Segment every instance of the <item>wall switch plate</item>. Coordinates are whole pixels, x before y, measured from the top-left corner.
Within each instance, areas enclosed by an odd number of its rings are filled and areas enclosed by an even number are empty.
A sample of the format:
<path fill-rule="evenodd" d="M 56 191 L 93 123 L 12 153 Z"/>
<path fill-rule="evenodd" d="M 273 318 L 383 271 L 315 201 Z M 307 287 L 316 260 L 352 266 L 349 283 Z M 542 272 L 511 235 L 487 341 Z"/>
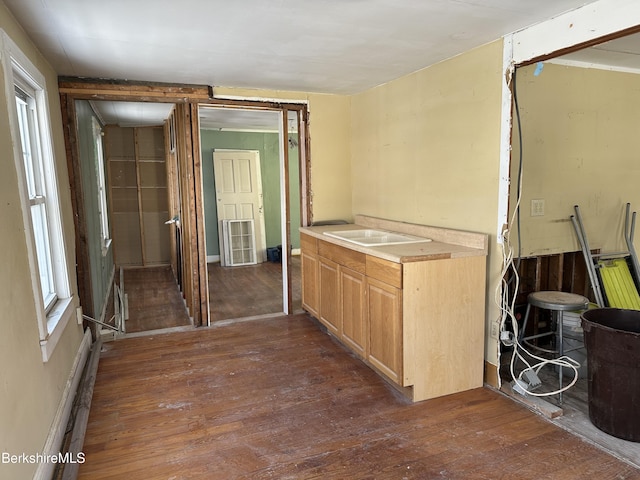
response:
<path fill-rule="evenodd" d="M 532 199 L 531 202 L 531 209 L 530 216 L 544 216 L 545 212 L 545 204 L 544 199 Z"/>

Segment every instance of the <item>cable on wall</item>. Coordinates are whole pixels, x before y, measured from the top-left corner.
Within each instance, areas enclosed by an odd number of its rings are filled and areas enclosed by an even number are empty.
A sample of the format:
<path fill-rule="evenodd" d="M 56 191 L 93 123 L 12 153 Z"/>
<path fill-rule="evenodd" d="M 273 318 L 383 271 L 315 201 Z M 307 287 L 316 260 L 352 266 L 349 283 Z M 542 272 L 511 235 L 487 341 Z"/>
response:
<path fill-rule="evenodd" d="M 546 359 L 530 352 L 520 343 L 518 322 L 515 313 L 515 303 L 520 284 L 518 272 L 521 258 L 521 251 L 520 207 L 522 192 L 523 168 L 523 141 L 520 108 L 517 92 L 517 68 L 514 68 L 510 82 L 513 95 L 517 126 L 518 150 L 518 167 L 516 201 L 511 219 L 503 233 L 502 253 L 503 257 L 503 269 L 501 273 L 501 282 L 496 291 L 495 300 L 501 311 L 499 330 L 499 336 L 501 344 L 508 347 L 513 347 L 513 352 L 510 363 L 510 372 L 513 382 L 513 389 L 522 394 L 542 397 L 556 395 L 570 388 L 577 382 L 579 363 L 568 356 L 564 356 L 554 359 Z M 573 380 L 565 386 L 550 392 L 537 392 L 531 391 L 542 385 L 538 374 L 541 369 L 548 365 L 554 365 L 560 368 L 568 368 L 573 370 L 574 376 Z M 512 227 L 515 223 L 518 242 L 518 250 L 515 259 L 511 238 Z M 518 374 L 516 371 L 516 363 L 518 359 L 526 366 Z M 542 70 L 538 67 L 537 72 Z"/>

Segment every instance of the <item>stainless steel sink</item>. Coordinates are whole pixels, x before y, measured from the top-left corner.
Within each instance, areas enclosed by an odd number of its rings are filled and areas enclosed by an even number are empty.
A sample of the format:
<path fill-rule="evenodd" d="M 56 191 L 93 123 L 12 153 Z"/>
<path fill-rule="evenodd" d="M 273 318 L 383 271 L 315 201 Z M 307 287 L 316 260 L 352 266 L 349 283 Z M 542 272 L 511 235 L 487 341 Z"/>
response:
<path fill-rule="evenodd" d="M 323 232 L 325 235 L 363 246 L 378 246 L 400 244 L 411 243 L 428 242 L 432 240 L 428 238 L 420 237 L 407 234 L 373 229 L 359 229 L 357 230 L 348 230 L 328 232 Z"/>

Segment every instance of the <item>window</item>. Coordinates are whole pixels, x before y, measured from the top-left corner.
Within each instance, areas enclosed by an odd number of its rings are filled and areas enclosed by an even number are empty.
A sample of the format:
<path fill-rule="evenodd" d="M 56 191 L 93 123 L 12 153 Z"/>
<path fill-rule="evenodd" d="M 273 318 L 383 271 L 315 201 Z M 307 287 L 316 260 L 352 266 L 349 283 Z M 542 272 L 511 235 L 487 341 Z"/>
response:
<path fill-rule="evenodd" d="M 33 90 L 15 85 L 17 115 L 21 141 L 22 158 L 24 163 L 25 180 L 31 218 L 32 233 L 34 238 L 42 298 L 45 310 L 48 312 L 57 299 L 54 282 L 51 249 L 51 240 L 49 235 L 48 206 L 48 197 L 44 177 L 44 168 L 37 116 L 35 96 Z M 29 94 L 24 90 L 30 90 Z"/>
<path fill-rule="evenodd" d="M 92 116 L 92 123 L 95 151 L 95 166 L 97 174 L 98 194 L 98 211 L 100 223 L 101 235 L 102 254 L 106 255 L 111 242 L 109 234 L 109 225 L 107 205 L 105 174 L 102 134 L 102 128 L 98 120 Z"/>
<path fill-rule="evenodd" d="M 15 161 L 22 203 L 23 217 L 40 339 L 44 362 L 48 360 L 74 310 L 67 268 L 63 231 L 59 204 L 57 178 L 49 122 L 48 108 L 44 77 L 22 53 L 6 34 L 0 30 L 0 52 L 6 87 L 5 95 L 9 104 L 10 124 L 13 140 Z"/>

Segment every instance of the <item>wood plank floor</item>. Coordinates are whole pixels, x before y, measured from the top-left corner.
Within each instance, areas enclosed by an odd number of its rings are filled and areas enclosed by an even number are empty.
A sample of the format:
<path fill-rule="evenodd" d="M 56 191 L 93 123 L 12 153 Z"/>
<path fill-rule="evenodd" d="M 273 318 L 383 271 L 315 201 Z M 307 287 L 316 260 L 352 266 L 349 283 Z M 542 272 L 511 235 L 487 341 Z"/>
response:
<path fill-rule="evenodd" d="M 282 289 L 282 264 L 275 262 L 264 262 L 256 265 L 232 267 L 223 267 L 218 263 L 208 264 L 210 306 L 211 322 L 278 313 L 283 312 Z M 291 263 L 293 312 L 301 310 L 301 287 L 300 256 L 292 256 Z"/>
<path fill-rule="evenodd" d="M 80 479 L 438 479 L 640 479 L 640 471 L 575 437 L 498 392 L 484 388 L 414 404 L 409 403 L 365 365 L 349 354 L 305 314 L 169 334 L 123 339 L 103 345 L 84 448 L 87 462 L 80 466 Z"/>
<path fill-rule="evenodd" d="M 190 319 L 170 266 L 160 266 L 158 267 L 128 268 L 124 269 L 124 288 L 128 298 L 128 304 L 129 318 L 126 322 L 126 333 L 132 333 L 180 326 L 191 325 Z"/>

